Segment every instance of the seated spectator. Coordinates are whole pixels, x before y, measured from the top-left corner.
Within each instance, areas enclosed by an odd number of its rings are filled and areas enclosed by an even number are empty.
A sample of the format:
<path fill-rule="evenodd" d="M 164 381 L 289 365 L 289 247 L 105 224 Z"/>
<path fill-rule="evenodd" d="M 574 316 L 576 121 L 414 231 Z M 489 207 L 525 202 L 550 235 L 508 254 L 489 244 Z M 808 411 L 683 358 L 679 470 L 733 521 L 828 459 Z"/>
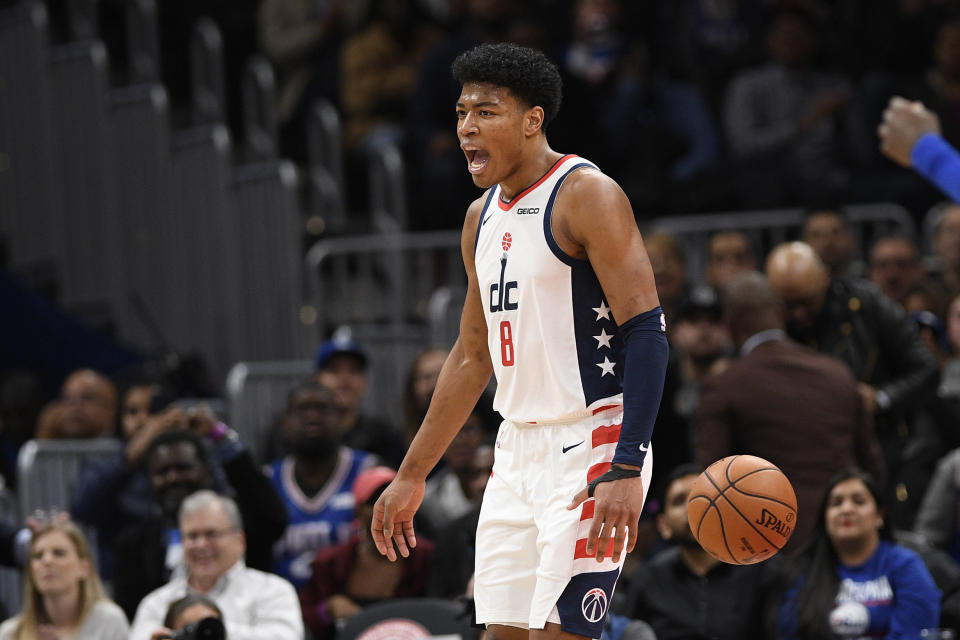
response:
<path fill-rule="evenodd" d="M 88 368 L 74 372 L 69 375 L 62 386 L 60 399 L 45 407 L 39 416 L 35 438 L 40 439 L 91 438 L 115 435 L 117 412 L 117 393 L 114 384 L 105 376 Z"/>
<path fill-rule="evenodd" d="M 812 514 L 835 470 L 858 465 L 882 475 L 884 463 L 871 421 L 863 409 L 857 383 L 846 366 L 835 359 L 797 344 L 783 330 L 783 305 L 761 273 L 737 275 L 724 293 L 724 317 L 740 356 L 720 374 L 706 379 L 701 388 L 701 400 L 696 418 L 695 459 L 702 469 L 732 453 L 757 455 L 777 465 L 792 481 L 800 513 Z M 813 533 L 813 517 L 799 518 L 787 549 L 800 547 Z"/>
<path fill-rule="evenodd" d="M 767 257 L 766 272 L 774 291 L 784 303 L 787 333 L 794 339 L 846 363 L 857 379 L 863 408 L 874 420 L 876 433 L 883 449 L 887 472 L 886 490 L 891 494 L 889 517 L 896 528 L 911 529 L 914 515 L 931 470 L 925 457 L 917 457 L 911 443 L 916 431 L 909 418 L 936 386 L 939 365 L 922 340 L 915 322 L 907 316 L 903 308 L 885 295 L 873 283 L 861 279 L 831 275 L 811 247 L 799 242 L 788 242 L 775 247 Z"/>
<path fill-rule="evenodd" d="M 938 462 L 933 476 L 925 493 L 916 518 L 915 531 L 930 545 L 948 552 L 956 561 L 960 563 L 960 527 L 958 527 L 958 499 L 960 499 L 960 449 L 954 449 Z"/>
<path fill-rule="evenodd" d="M 169 400 L 168 392 L 152 382 L 138 382 L 129 387 L 123 395 L 121 406 L 121 429 L 125 444 L 124 449 L 113 459 L 87 461 L 81 469 L 72 487 L 70 510 L 72 517 L 78 521 L 96 528 L 101 562 L 101 576 L 111 580 L 113 575 L 112 549 L 115 536 L 127 526 L 150 517 L 153 513 L 154 502 L 149 479 L 141 463 L 145 452 L 155 437 L 167 431 L 187 428 L 187 416 L 181 409 L 164 407 Z"/>
<path fill-rule="evenodd" d="M 939 272 L 933 275 L 952 295 L 960 294 L 960 204 L 949 203 L 935 211 L 932 223 L 933 233 L 933 248 L 939 264 Z"/>
<path fill-rule="evenodd" d="M 424 418 L 431 399 L 442 367 L 448 354 L 447 349 L 431 348 L 420 353 L 413 362 L 407 376 L 404 394 L 404 402 L 405 424 L 404 435 L 407 446 L 411 442 Z"/>
<path fill-rule="evenodd" d="M 200 593 L 191 592 L 182 598 L 173 602 L 169 607 L 163 623 L 172 630 L 179 630 L 187 625 L 209 617 L 214 617 L 222 620 L 223 615 L 220 609 L 212 599 Z"/>
<path fill-rule="evenodd" d="M 750 238 L 743 231 L 720 231 L 711 235 L 708 241 L 706 257 L 705 280 L 707 284 L 719 293 L 723 291 L 729 281 L 736 275 L 755 270 L 757 266 L 756 254 L 753 248 Z"/>
<path fill-rule="evenodd" d="M 24 573 L 25 577 L 23 612 L 0 625 L 0 640 L 36 639 L 40 640 L 66 638 L 109 640 L 127 640 L 129 626 L 123 611 L 107 597 L 92 559 L 87 541 L 77 526 L 65 519 L 56 518 L 39 527 L 31 540 L 28 565 Z"/>
<path fill-rule="evenodd" d="M 936 468 L 925 493 L 917 514 L 915 530 L 934 546 L 947 551 L 960 563 L 960 531 L 957 507 L 960 496 L 960 449 L 955 449 L 938 461 Z M 949 444 L 956 446 L 957 442 L 956 428 L 960 421 L 960 295 L 953 298 L 947 310 L 945 331 L 949 355 L 943 366 L 936 399 L 937 405 L 941 412 L 941 426 L 945 429 Z"/>
<path fill-rule="evenodd" d="M 281 154 L 301 163 L 317 158 L 307 158 L 306 140 L 307 136 L 306 125 L 310 109 L 316 100 L 323 98 L 336 101 L 340 44 L 346 27 L 345 22 L 343 0 L 267 0 L 259 4 L 256 22 L 260 47 L 273 65 L 277 79 L 277 114 Z"/>
<path fill-rule="evenodd" d="M 815 63 L 820 47 L 822 28 L 810 12 L 794 7 L 778 8 L 770 23 L 767 32 L 768 62 L 762 66 L 742 69 L 732 77 L 728 86 L 723 108 L 724 129 L 733 157 L 740 165 L 737 173 L 742 204 L 747 208 L 759 208 L 801 203 L 808 199 L 819 200 L 841 198 L 849 186 L 849 175 L 843 164 L 841 128 L 850 93 L 849 83 L 841 75 L 818 68 Z"/>
<path fill-rule="evenodd" d="M 285 505 L 289 520 L 285 533 L 274 547 L 273 571 L 299 587 L 310 577 L 310 563 L 317 551 L 347 541 L 355 515 L 352 486 L 359 472 L 374 465 L 374 456 L 343 445 L 345 429 L 342 419 L 343 412 L 330 389 L 311 380 L 291 391 L 282 423 L 283 442 L 288 455 L 271 463 L 268 468 L 271 483 Z"/>
<path fill-rule="evenodd" d="M 451 522 L 436 535 L 436 548 L 431 565 L 431 575 L 428 589 L 431 596 L 453 598 L 466 594 L 468 584 L 474 572 L 475 564 L 476 535 L 480 511 L 480 499 L 492 472 L 494 460 L 494 448 L 488 444 L 483 444 L 477 448 L 473 459 L 470 491 L 477 496 L 476 503 L 471 510 Z"/>
<path fill-rule="evenodd" d="M 723 321 L 723 312 L 718 296 L 706 288 L 697 291 L 682 303 L 675 316 L 671 342 L 676 349 L 683 382 L 682 397 L 675 399 L 679 404 L 675 407 L 682 416 L 691 421 L 699 403 L 699 385 L 707 376 L 721 372 L 729 363 L 733 352 L 733 344 L 727 328 Z"/>
<path fill-rule="evenodd" d="M 157 436 L 143 459 L 152 486 L 155 513 L 149 518 L 132 524 L 117 535 L 114 551 L 114 590 L 118 602 L 132 618 L 140 599 L 166 582 L 183 561 L 184 545 L 177 523 L 177 515 L 184 497 L 200 489 L 221 488 L 215 480 L 215 466 L 209 459 L 205 442 L 219 436 L 220 440 L 213 444 L 213 452 L 236 498 L 245 523 L 245 544 L 249 566 L 269 569 L 272 565 L 272 547 L 282 534 L 287 524 L 287 515 L 282 501 L 263 472 L 254 462 L 247 450 L 234 432 L 220 429 L 209 416 L 198 414 L 195 430 L 175 430 Z"/>
<path fill-rule="evenodd" d="M 596 66 L 611 66 L 610 76 L 592 83 L 572 75 L 572 87 L 587 94 L 576 126 L 581 132 L 581 139 L 572 141 L 572 146 L 612 169 L 612 176 L 623 188 L 638 216 L 655 212 L 701 209 L 720 202 L 726 194 L 720 191 L 717 173 L 720 145 L 719 131 L 703 97 L 695 85 L 664 73 L 654 65 L 650 47 L 639 38 L 630 37 L 625 46 L 613 47 L 605 43 L 600 52 L 605 55 L 595 62 L 573 47 L 568 55 L 568 64 L 579 59 L 592 72 Z M 617 2 L 586 0 L 579 3 L 578 17 L 592 5 L 605 4 L 615 10 L 606 22 L 614 33 L 624 28 L 616 13 Z M 568 75 L 576 69 L 566 68 Z M 598 126 L 590 126 L 595 119 Z"/>
<path fill-rule="evenodd" d="M 179 530 L 183 543 L 184 562 L 172 576 L 169 582 L 148 594 L 138 606 L 130 634 L 130 640 L 148 640 L 158 631 L 162 632 L 170 605 L 193 591 L 204 594 L 213 600 L 222 612 L 228 638 L 232 640 L 303 640 L 304 632 L 295 590 L 282 578 L 247 567 L 243 560 L 246 549 L 246 536 L 237 504 L 231 499 L 203 489 L 185 498 L 179 511 Z"/>
<path fill-rule="evenodd" d="M 945 331 L 950 357 L 944 365 L 937 396 L 949 400 L 956 405 L 960 405 L 960 293 L 952 299 L 947 309 L 945 324 Z"/>
<path fill-rule="evenodd" d="M 686 252 L 677 237 L 666 233 L 654 233 L 644 238 L 647 252 L 655 278 L 658 297 L 667 319 L 668 330 L 670 330 L 675 313 L 680 303 L 687 296 L 690 286 L 688 279 Z"/>
<path fill-rule="evenodd" d="M 868 266 L 868 277 L 890 298 L 905 308 L 908 294 L 925 279 L 925 273 L 920 260 L 920 251 L 914 239 L 904 234 L 887 234 L 876 239 L 870 248 Z"/>
<path fill-rule="evenodd" d="M 956 429 L 960 421 L 960 360 L 957 356 L 960 352 L 960 296 L 951 301 L 950 305 L 938 314 L 929 311 L 933 304 L 912 311 L 910 315 L 919 328 L 922 339 L 939 364 L 940 370 L 940 379 L 936 388 L 926 394 L 916 413 L 931 423 L 926 430 L 930 441 L 932 458 L 928 462 L 928 474 L 939 458 L 960 445 L 960 430 Z M 952 324 L 954 337 L 950 337 L 948 327 Z M 919 296 L 916 292 L 912 295 L 915 304 Z"/>
<path fill-rule="evenodd" d="M 486 430 L 481 415 L 474 411 L 465 422 L 443 454 L 444 467 L 427 480 L 423 501 L 417 515 L 418 529 L 424 531 L 429 538 L 436 539 L 440 531 L 454 520 L 470 511 L 481 497 L 475 492 L 474 479 L 474 458 L 486 435 Z"/>
<path fill-rule="evenodd" d="M 311 576 L 300 592 L 300 602 L 304 619 L 316 640 L 329 640 L 334 637 L 336 626 L 361 611 L 364 606 L 387 599 L 425 596 L 429 567 L 434 548 L 433 542 L 419 535 L 416 547 L 412 548 L 408 557 L 400 557 L 394 563 L 378 552 L 369 533 L 373 515 L 373 506 L 383 490 L 396 475 L 395 471 L 386 467 L 375 467 L 360 474 L 354 483 L 353 492 L 358 509 L 355 533 L 346 542 L 319 552 L 313 562 Z"/>
<path fill-rule="evenodd" d="M 356 31 L 345 38 L 340 51 L 340 102 L 343 113 L 343 133 L 344 149 L 349 153 L 370 152 L 387 143 L 403 145 L 408 105 L 414 95 L 418 69 L 428 48 L 437 41 L 439 34 L 426 19 L 419 4 L 411 0 L 377 0 L 367 4 Z"/>
<path fill-rule="evenodd" d="M 939 627 L 941 594 L 919 554 L 893 543 L 880 495 L 870 476 L 858 470 L 839 472 L 830 482 L 817 516 L 816 532 L 802 553 L 786 565 L 782 579 L 786 588 L 782 601 L 777 601 L 776 637 L 784 639 L 846 637 L 920 638 L 921 630 Z"/>
<path fill-rule="evenodd" d="M 170 638 L 172 633 L 183 630 L 192 624 L 191 629 L 197 629 L 197 624 L 212 618 L 220 622 L 219 629 L 223 628 L 222 622 L 223 618 L 222 612 L 215 602 L 204 594 L 191 592 L 170 604 L 163 622 L 164 626 L 153 633 L 150 640 L 162 640 Z M 202 633 L 190 636 L 188 640 L 206 638 Z"/>
<path fill-rule="evenodd" d="M 320 345 L 315 357 L 316 371 L 313 378 L 333 392 L 335 401 L 342 411 L 341 418 L 345 427 L 344 444 L 350 447 L 375 454 L 386 464 L 398 468 L 406 449 L 401 435 L 393 425 L 364 413 L 361 405 L 368 383 L 366 370 L 368 362 L 367 354 L 357 342 L 348 335 L 340 334 Z"/>
<path fill-rule="evenodd" d="M 722 563 L 703 550 L 692 535 L 687 518 L 687 497 L 699 473 L 699 468 L 691 464 L 678 466 L 670 473 L 662 499 L 663 509 L 656 519 L 660 536 L 669 546 L 636 571 L 629 581 L 629 592 L 622 612 L 628 617 L 645 621 L 651 626 L 660 640 L 680 639 L 689 640 L 736 640 L 761 637 L 765 564 L 737 566 Z"/>
<path fill-rule="evenodd" d="M 801 240 L 812 247 L 827 268 L 831 276 L 858 275 L 850 272 L 856 253 L 856 244 L 849 222 L 840 210 L 835 208 L 815 209 L 808 212 L 804 220 L 801 231 Z"/>

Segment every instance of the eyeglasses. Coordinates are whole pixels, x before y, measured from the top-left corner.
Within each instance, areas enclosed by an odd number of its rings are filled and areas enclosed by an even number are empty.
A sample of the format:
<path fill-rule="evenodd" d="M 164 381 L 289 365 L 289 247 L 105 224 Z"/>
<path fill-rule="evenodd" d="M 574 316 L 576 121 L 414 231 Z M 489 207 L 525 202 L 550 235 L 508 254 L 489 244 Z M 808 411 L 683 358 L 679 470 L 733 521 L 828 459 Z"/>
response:
<path fill-rule="evenodd" d="M 187 543 L 196 544 L 204 540 L 213 543 L 230 534 L 237 533 L 236 529 L 229 528 L 227 529 L 212 529 L 208 530 L 184 532 L 182 535 L 183 541 Z"/>

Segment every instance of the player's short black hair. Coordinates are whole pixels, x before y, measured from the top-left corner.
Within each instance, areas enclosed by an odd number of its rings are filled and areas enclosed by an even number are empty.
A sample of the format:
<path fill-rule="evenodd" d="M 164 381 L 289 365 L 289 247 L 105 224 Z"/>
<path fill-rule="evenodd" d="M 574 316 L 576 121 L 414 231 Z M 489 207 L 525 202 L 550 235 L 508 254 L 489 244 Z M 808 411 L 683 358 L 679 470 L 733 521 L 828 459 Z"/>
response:
<path fill-rule="evenodd" d="M 562 80 L 557 67 L 539 50 L 510 43 L 484 43 L 462 53 L 453 61 L 452 70 L 454 79 L 462 85 L 469 83 L 487 83 L 506 88 L 528 107 L 540 106 L 544 110 L 543 131 L 558 113 L 562 97 Z"/>

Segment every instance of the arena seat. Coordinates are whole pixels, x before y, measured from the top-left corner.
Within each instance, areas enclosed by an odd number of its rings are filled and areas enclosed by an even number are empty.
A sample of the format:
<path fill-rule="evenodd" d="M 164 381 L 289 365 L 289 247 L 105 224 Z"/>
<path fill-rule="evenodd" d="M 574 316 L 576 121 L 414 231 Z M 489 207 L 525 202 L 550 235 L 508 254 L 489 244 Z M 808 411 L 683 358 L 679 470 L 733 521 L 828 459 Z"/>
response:
<path fill-rule="evenodd" d="M 247 445 L 256 460 L 266 462 L 262 457 L 263 448 L 270 429 L 285 407 L 288 393 L 297 384 L 309 376 L 313 369 L 312 360 L 291 360 L 286 361 L 240 362 L 234 365 L 227 376 L 226 389 L 229 423 Z"/>
<path fill-rule="evenodd" d="M 412 640 L 419 638 L 440 637 L 464 640 L 475 640 L 480 631 L 472 625 L 472 616 L 465 603 L 437 598 L 409 598 L 385 601 L 368 606 L 355 616 L 349 619 L 345 625 L 337 634 L 337 640 L 365 640 L 397 638 Z"/>

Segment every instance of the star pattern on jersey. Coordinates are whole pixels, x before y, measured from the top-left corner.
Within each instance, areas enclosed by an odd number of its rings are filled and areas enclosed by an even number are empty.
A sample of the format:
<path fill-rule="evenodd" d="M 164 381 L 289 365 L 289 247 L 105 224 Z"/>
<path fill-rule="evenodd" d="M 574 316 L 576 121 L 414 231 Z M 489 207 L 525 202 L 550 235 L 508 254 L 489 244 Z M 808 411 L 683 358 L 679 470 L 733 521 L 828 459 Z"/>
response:
<path fill-rule="evenodd" d="M 601 377 L 602 377 L 608 374 L 615 375 L 613 370 L 616 364 L 615 362 L 611 362 L 605 355 L 603 363 L 596 363 L 596 365 L 602 369 Z"/>
<path fill-rule="evenodd" d="M 610 340 L 615 336 L 606 334 L 605 329 L 601 327 L 601 334 L 599 335 L 593 336 L 598 342 L 597 350 L 602 347 L 611 348 Z"/>
<path fill-rule="evenodd" d="M 611 311 L 605 300 L 601 297 L 600 305 L 591 309 L 597 314 L 596 321 L 599 325 L 604 320 L 611 321 Z M 615 336 L 615 334 L 606 334 L 605 327 L 601 327 L 600 334 L 592 336 L 597 342 L 597 351 L 604 347 L 611 350 L 611 341 Z M 600 377 L 602 378 L 607 375 L 615 376 L 614 369 L 617 363 L 615 361 L 611 362 L 607 356 L 604 356 L 603 361 L 594 364 L 601 369 Z"/>
<path fill-rule="evenodd" d="M 601 299 L 601 303 L 599 307 L 592 308 L 593 311 L 597 313 L 596 321 L 600 321 L 602 319 L 610 320 L 609 313 L 610 315 L 610 308 L 606 304 L 605 300 Z"/>

